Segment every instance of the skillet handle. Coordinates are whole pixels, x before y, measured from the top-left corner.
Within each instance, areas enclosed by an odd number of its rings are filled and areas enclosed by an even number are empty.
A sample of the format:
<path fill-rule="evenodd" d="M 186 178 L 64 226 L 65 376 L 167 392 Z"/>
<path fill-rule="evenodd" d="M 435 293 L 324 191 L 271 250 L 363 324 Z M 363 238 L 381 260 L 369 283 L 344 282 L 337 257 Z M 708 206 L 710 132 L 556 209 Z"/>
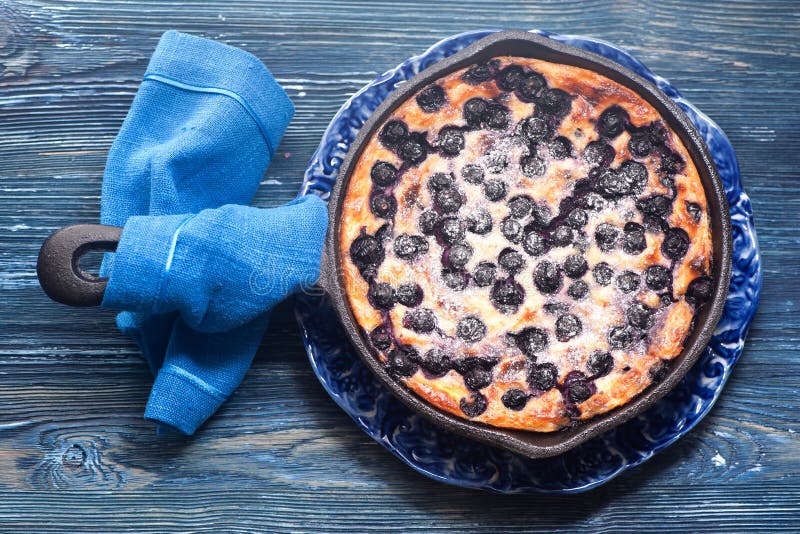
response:
<path fill-rule="evenodd" d="M 116 250 L 122 231 L 120 227 L 92 224 L 79 224 L 62 228 L 51 235 L 44 241 L 39 253 L 37 265 L 37 275 L 42 289 L 54 301 L 76 307 L 98 306 L 102 302 L 108 279 L 99 277 L 80 269 L 79 260 L 85 254 L 91 251 L 112 252 Z"/>

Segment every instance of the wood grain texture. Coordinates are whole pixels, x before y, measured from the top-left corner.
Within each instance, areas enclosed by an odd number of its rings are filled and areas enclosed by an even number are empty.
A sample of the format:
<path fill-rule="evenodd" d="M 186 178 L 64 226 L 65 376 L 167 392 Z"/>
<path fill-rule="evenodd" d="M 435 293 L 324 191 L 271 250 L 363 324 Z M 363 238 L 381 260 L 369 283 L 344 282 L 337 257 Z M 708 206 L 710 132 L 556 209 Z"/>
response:
<path fill-rule="evenodd" d="M 800 383 L 798 379 L 800 239 L 800 189 L 797 182 L 800 136 L 800 18 L 794 1 L 614 1 L 521 2 L 227 1 L 0 0 L 0 496 L 0 530 L 5 531 L 330 531 L 598 531 L 797 531 L 800 514 Z M 46 300 L 35 279 L 35 258 L 43 238 L 61 225 L 98 220 L 102 171 L 107 151 L 134 95 L 157 39 L 167 29 L 186 31 L 242 47 L 263 59 L 294 100 L 298 111 L 254 202 L 260 206 L 276 206 L 294 197 L 305 167 L 331 117 L 348 96 L 381 72 L 444 37 L 467 29 L 538 27 L 599 37 L 626 47 L 669 80 L 727 131 L 739 156 L 745 183 L 754 203 L 765 268 L 762 303 L 742 359 L 716 407 L 698 428 L 657 458 L 589 494 L 567 497 L 495 496 L 443 486 L 414 473 L 359 431 L 327 396 L 309 369 L 289 303 L 280 305 L 245 384 L 195 438 L 159 436 L 141 418 L 151 379 L 133 344 L 116 331 L 109 311 L 69 309 Z"/>

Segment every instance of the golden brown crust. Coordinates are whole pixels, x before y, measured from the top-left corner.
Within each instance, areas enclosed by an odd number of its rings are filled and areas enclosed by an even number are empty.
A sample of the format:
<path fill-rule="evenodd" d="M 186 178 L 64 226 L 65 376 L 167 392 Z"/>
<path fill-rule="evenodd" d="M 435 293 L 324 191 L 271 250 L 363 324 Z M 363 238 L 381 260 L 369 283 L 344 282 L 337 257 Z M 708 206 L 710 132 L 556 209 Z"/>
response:
<path fill-rule="evenodd" d="M 435 82 L 445 91 L 446 103 L 434 112 L 425 112 L 414 97 L 401 104 L 388 120 L 401 120 L 411 132 L 421 132 L 429 142 L 427 158 L 417 164 L 402 161 L 396 149 L 387 148 L 377 133 L 369 140 L 350 178 L 343 206 L 339 238 L 345 291 L 357 322 L 367 333 L 384 324 L 392 330 L 392 348 L 375 352 L 411 390 L 430 403 L 450 413 L 495 426 L 549 432 L 625 404 L 648 387 L 667 361 L 677 357 L 689 332 L 696 307 L 685 299 L 690 282 L 709 273 L 712 247 L 705 194 L 696 169 L 678 135 L 660 122 L 658 111 L 632 91 L 592 71 L 528 58 L 500 57 L 489 67 L 495 72 L 512 64 L 543 74 L 549 88 L 561 89 L 571 95 L 571 105 L 551 137 L 565 136 L 572 144 L 572 156 L 556 160 L 546 143 L 519 142 L 519 123 L 545 109 L 541 94 L 534 103 L 525 102 L 515 93 L 501 91 L 494 79 L 473 85 L 462 80 L 465 68 Z M 575 240 L 569 246 L 554 246 L 540 256 L 526 253 L 522 244 L 510 242 L 501 231 L 501 222 L 509 216 L 508 199 L 523 193 L 558 216 L 564 199 L 588 198 L 575 187 L 582 180 L 597 185 L 597 170 L 585 160 L 587 144 L 601 139 L 597 124 L 600 113 L 616 105 L 629 115 L 629 127 L 617 135 L 602 138 L 614 149 L 613 170 L 632 158 L 647 167 L 647 181 L 639 191 L 619 197 L 607 194 L 603 209 L 587 210 L 589 222 L 574 231 Z M 474 251 L 464 270 L 472 274 L 480 261 L 497 263 L 500 252 L 510 247 L 523 255 L 527 265 L 512 277 L 525 291 L 525 299 L 516 311 L 502 310 L 491 302 L 492 287 L 478 287 L 473 279 L 464 290 L 453 290 L 442 281 L 442 255 L 449 246 L 433 236 L 424 236 L 428 250 L 412 259 L 398 257 L 392 248 L 399 234 L 420 235 L 419 215 L 434 204 L 427 180 L 436 172 L 453 173 L 464 204 L 453 214 L 463 221 L 480 209 L 489 211 L 494 225 L 486 236 L 467 232 L 464 240 Z M 419 308 L 433 311 L 437 328 L 432 332 L 414 332 L 403 319 L 413 309 L 399 303 L 382 313 L 366 298 L 371 283 L 386 282 L 396 289 L 403 283 L 418 283 L 424 296 Z M 543 295 L 534 280 L 534 270 L 544 259 L 562 267 L 567 256 L 578 254 L 585 258 L 590 269 L 579 278 L 588 285 L 588 295 L 580 300 L 567 295 L 571 278 L 565 276 L 558 292 Z M 685 254 L 676 261 L 666 257 L 662 244 L 668 232 L 653 228 L 658 216 L 646 221 L 637 201 L 654 195 L 672 197 L 671 212 L 663 217 L 669 227 L 683 229 L 690 240 Z M 461 178 L 465 164 L 486 164 L 493 151 L 503 151 L 510 165 L 498 175 L 486 171 L 485 179 L 501 179 L 509 189 L 503 201 L 489 201 L 481 185 L 469 183 Z M 648 225 L 645 250 L 631 252 L 618 245 L 611 251 L 600 250 L 594 235 L 599 224 L 611 224 L 621 231 L 630 222 Z M 479 97 L 502 104 L 510 113 L 509 129 L 467 128 L 462 109 L 467 100 Z M 370 179 L 372 166 L 382 160 L 399 169 L 400 179 L 383 192 L 396 199 L 396 214 L 380 218 L 370 208 L 371 195 L 384 190 Z M 385 257 L 370 270 L 354 263 L 349 250 L 358 236 L 374 236 L 380 228 Z M 512 336 L 532 326 L 547 332 L 548 347 L 526 356 Z M 455 157 L 436 149 L 438 133 L 446 126 L 462 126 L 465 146 Z M 476 357 L 484 359 L 491 383 L 480 380 L 475 392 L 467 387 L 463 361 Z M 645 283 L 645 268 L 657 264 L 671 270 L 672 289 L 654 290 Z M 470 343 L 457 336 L 458 321 L 474 315 L 486 326 L 485 336 Z M 628 309 L 637 301 L 652 309 L 651 328 L 626 326 Z M 567 341 L 557 340 L 556 321 L 565 313 L 578 317 L 582 332 Z M 424 355 L 436 348 L 450 356 L 451 364 L 443 376 L 435 377 L 425 365 Z M 635 156 L 628 145 L 632 135 L 664 135 L 647 156 Z M 536 389 L 535 370 L 543 364 L 554 364 L 559 384 L 544 391 Z M 594 351 L 609 351 L 613 358 L 613 370 L 602 376 L 592 372 L 588 361 Z M 519 162 L 534 151 L 547 163 L 543 176 L 525 176 Z M 601 286 L 593 276 L 592 268 L 604 261 L 614 270 L 614 282 Z M 622 326 L 635 340 L 621 348 L 611 347 L 610 330 Z M 627 293 L 620 290 L 620 276 L 625 270 L 639 274 L 639 288 Z M 410 346 L 409 358 L 386 362 L 390 350 Z M 536 231 L 548 239 L 567 214 L 562 212 L 556 223 Z M 666 167 L 674 154 L 684 163 L 675 173 Z M 527 398 L 515 404 L 508 391 L 521 390 Z M 567 306 L 553 314 L 553 303 Z M 519 220 L 524 227 L 532 218 Z M 507 276 L 498 268 L 498 278 Z"/>

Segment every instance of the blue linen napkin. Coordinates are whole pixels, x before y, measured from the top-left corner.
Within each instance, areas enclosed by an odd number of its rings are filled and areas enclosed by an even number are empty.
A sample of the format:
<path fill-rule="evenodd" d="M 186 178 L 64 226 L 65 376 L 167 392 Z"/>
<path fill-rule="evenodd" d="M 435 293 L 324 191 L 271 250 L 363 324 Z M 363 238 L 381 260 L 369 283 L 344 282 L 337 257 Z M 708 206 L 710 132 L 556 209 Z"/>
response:
<path fill-rule="evenodd" d="M 109 153 L 102 190 L 101 223 L 125 227 L 117 251 L 106 256 L 100 273 L 110 277 L 102 306 L 125 310 L 117 316 L 117 325 L 137 342 L 156 377 L 144 417 L 191 435 L 235 390 L 249 367 L 267 324 L 269 309 L 288 294 L 314 283 L 319 273 L 319 260 L 327 222 L 325 205 L 318 197 L 303 197 L 277 209 L 260 209 L 239 205 L 249 203 L 294 112 L 290 99 L 256 56 L 229 46 L 177 32 L 166 32 L 160 40 L 130 110 Z"/>

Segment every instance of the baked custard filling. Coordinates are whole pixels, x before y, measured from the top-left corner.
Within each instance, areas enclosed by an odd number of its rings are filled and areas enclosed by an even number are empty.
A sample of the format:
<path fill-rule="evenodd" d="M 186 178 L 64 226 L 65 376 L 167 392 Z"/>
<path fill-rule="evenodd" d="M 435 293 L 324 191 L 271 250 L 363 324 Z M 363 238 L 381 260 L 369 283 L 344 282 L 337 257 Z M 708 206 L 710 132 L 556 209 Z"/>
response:
<path fill-rule="evenodd" d="M 428 403 L 461 417 L 495 426 L 545 432 L 554 431 L 621 406 L 664 377 L 692 329 L 694 317 L 711 292 L 712 241 L 705 194 L 698 172 L 681 140 L 649 103 L 626 87 L 590 70 L 528 58 L 505 56 L 453 72 L 428 85 L 399 106 L 368 141 L 352 173 L 343 201 L 339 239 L 344 288 L 352 311 L 374 352 L 390 373 Z"/>

